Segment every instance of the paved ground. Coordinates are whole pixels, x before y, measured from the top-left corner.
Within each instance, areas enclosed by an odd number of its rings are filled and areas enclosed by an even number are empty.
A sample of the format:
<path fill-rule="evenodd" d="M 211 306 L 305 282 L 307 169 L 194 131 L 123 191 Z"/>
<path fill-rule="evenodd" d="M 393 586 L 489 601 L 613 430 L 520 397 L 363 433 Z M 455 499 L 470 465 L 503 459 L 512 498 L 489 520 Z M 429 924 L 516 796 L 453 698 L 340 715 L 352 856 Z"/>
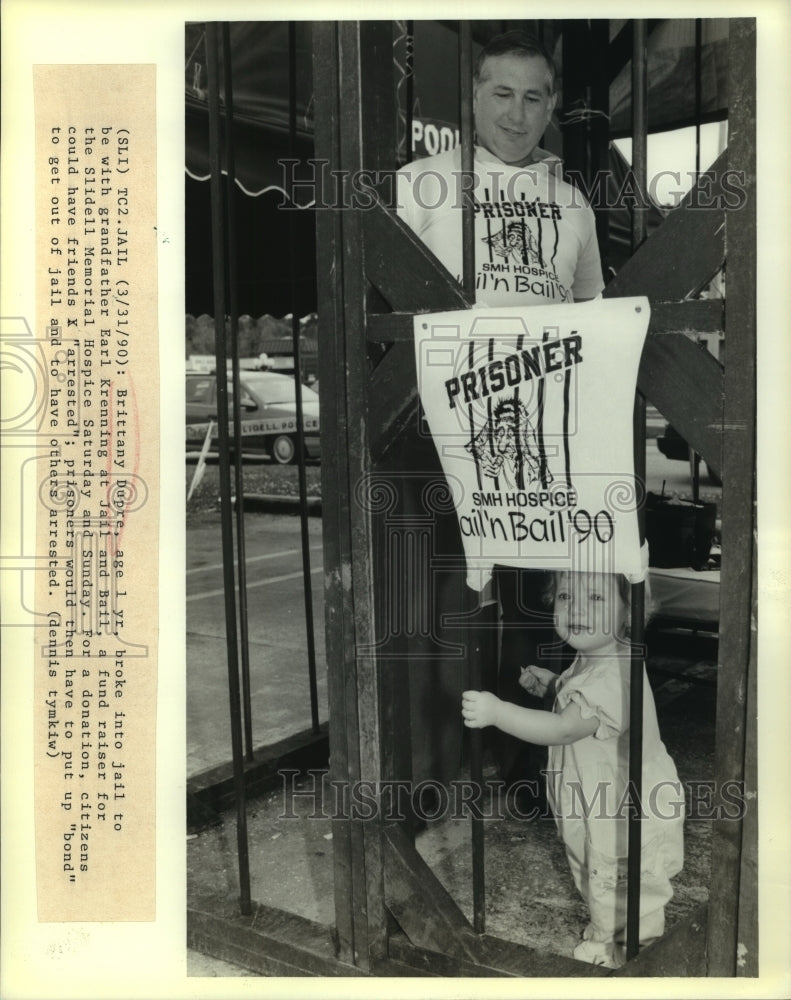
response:
<path fill-rule="evenodd" d="M 288 514 L 246 515 L 245 526 L 248 578 L 248 614 L 253 740 L 255 746 L 273 742 L 311 725 L 299 517 Z M 187 563 L 187 648 L 188 776 L 231 759 L 227 664 L 219 515 L 211 513 L 192 518 L 188 530 Z M 309 527 L 312 589 L 320 721 L 327 719 L 326 670 L 324 647 L 323 589 L 320 517 L 309 517 Z"/>

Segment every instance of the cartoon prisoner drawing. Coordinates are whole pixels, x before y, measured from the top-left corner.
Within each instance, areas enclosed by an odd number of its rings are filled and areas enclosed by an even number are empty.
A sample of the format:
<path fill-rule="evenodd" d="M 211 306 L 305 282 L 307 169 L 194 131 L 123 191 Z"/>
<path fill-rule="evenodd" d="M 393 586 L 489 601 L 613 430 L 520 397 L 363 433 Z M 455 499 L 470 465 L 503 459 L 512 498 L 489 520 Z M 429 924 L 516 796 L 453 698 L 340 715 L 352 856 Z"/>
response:
<path fill-rule="evenodd" d="M 511 258 L 516 264 L 538 264 L 543 267 L 538 244 L 532 232 L 525 224 L 523 220 L 510 222 L 505 229 L 498 227 L 494 233 L 482 238 L 482 242 L 487 243 L 493 253 L 505 259 Z"/>
<path fill-rule="evenodd" d="M 464 445 L 486 476 L 499 479 L 499 488 L 510 488 L 523 489 L 535 482 L 540 482 L 543 487 L 548 487 L 553 478 L 539 449 L 536 434 L 524 405 L 515 396 L 499 402 L 492 414 L 474 438 Z"/>

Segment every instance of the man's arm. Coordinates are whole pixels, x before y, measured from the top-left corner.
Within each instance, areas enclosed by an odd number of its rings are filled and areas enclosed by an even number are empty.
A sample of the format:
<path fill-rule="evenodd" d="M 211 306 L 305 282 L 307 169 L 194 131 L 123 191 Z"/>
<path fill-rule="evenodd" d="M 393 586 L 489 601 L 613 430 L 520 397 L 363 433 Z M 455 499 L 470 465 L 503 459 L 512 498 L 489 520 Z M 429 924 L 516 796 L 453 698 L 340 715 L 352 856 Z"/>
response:
<path fill-rule="evenodd" d="M 595 217 L 591 208 L 586 205 L 584 209 L 579 210 L 583 213 L 576 217 L 582 225 L 583 232 L 580 233 L 582 244 L 576 264 L 574 277 L 571 288 L 573 298 L 575 302 L 586 302 L 600 297 L 604 287 L 600 254 L 597 238 Z"/>

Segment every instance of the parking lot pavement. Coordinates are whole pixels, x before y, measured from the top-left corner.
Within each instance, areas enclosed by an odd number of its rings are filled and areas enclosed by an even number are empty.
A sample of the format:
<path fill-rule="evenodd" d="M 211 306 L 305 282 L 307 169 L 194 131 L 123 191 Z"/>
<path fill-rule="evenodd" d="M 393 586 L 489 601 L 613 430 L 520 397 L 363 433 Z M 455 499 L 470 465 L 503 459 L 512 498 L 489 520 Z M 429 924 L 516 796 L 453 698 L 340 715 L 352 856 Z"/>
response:
<path fill-rule="evenodd" d="M 254 746 L 270 743 L 310 726 L 310 709 L 305 612 L 299 518 L 294 515 L 247 515 L 245 522 L 250 680 Z M 213 512 L 191 520 L 187 530 L 187 776 L 229 761 L 231 750 L 220 517 Z M 320 720 L 327 719 L 326 669 L 324 639 L 321 520 L 309 517 L 312 599 Z"/>

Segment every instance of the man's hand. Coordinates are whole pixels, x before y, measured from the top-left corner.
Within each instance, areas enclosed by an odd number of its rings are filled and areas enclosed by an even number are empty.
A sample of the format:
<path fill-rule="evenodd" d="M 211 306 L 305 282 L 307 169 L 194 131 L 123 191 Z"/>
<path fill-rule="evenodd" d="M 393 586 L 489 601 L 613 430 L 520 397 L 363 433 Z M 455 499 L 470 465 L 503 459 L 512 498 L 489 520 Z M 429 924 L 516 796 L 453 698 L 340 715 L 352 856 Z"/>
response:
<path fill-rule="evenodd" d="M 464 720 L 464 725 L 470 728 L 481 728 L 491 725 L 497 725 L 498 710 L 501 703 L 499 698 L 488 691 L 463 691 L 462 702 L 462 713 Z"/>
<path fill-rule="evenodd" d="M 520 669 L 519 685 L 531 694 L 542 699 L 554 683 L 557 675 L 550 670 L 531 665 Z"/>

